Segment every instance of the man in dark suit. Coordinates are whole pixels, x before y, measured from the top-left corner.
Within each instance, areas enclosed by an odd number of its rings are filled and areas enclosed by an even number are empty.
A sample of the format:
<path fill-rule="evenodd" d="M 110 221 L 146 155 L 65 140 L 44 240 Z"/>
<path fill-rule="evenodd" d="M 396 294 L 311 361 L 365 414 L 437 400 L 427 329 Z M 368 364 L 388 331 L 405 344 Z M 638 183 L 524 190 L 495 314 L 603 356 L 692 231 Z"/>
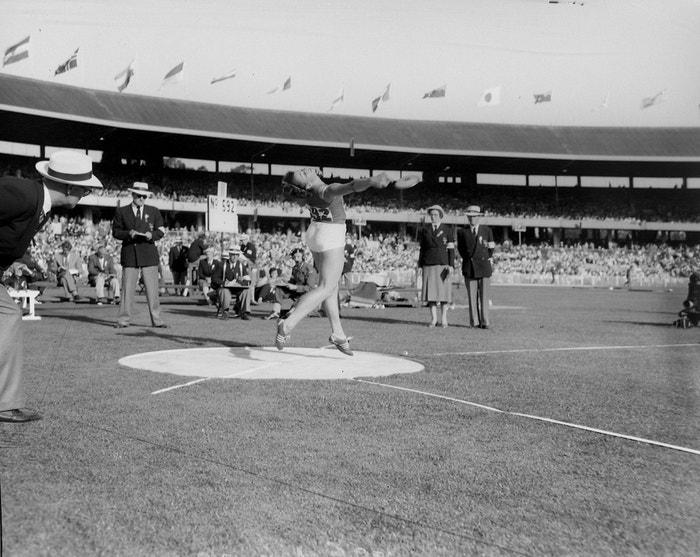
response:
<path fill-rule="evenodd" d="M 135 182 L 129 190 L 132 195 L 132 203 L 116 209 L 112 225 L 113 237 L 122 241 L 121 255 L 122 275 L 122 294 L 117 321 L 117 328 L 129 327 L 134 303 L 138 278 L 141 273 L 146 294 L 152 326 L 158 328 L 168 328 L 161 316 L 159 297 L 159 254 L 155 242 L 161 239 L 165 233 L 162 217 L 159 210 L 153 206 L 146 205 L 145 201 L 150 195 L 147 183 Z"/>
<path fill-rule="evenodd" d="M 224 319 L 228 318 L 231 306 L 235 299 L 233 306 L 234 311 L 244 320 L 250 320 L 250 276 L 245 257 L 239 248 L 232 248 L 222 255 L 222 265 L 216 266 L 212 278 L 212 286 L 217 292 L 219 303 L 219 317 Z M 236 283 L 236 286 L 231 286 L 231 283 Z"/>
<path fill-rule="evenodd" d="M 99 246 L 95 253 L 91 254 L 88 258 L 88 283 L 96 288 L 96 301 L 99 306 L 107 301 L 105 294 L 105 289 L 112 291 L 112 296 L 109 301 L 110 305 L 120 300 L 120 285 L 113 259 L 107 252 L 105 246 Z"/>
<path fill-rule="evenodd" d="M 35 234 L 47 220 L 46 216 L 53 207 L 74 208 L 80 200 L 95 188 L 102 188 L 102 184 L 92 173 L 92 160 L 87 155 L 71 151 L 56 151 L 49 160 L 37 163 L 36 168 L 43 178 L 43 183 L 21 178 L 11 177 L 0 178 L 0 275 L 26 252 Z M 0 422 L 21 423 L 41 419 L 41 415 L 35 411 L 24 408 L 25 400 L 23 381 L 24 358 L 22 312 L 4 286 L 0 285 Z"/>
<path fill-rule="evenodd" d="M 466 214 L 468 221 L 468 226 L 458 230 L 457 235 L 458 251 L 462 258 L 462 270 L 469 299 L 469 325 L 484 329 L 490 328 L 489 312 L 490 296 L 490 278 L 492 274 L 491 260 L 495 247 L 492 230 L 478 221 L 483 214 L 479 206 L 473 205 L 467 208 Z"/>
<path fill-rule="evenodd" d="M 173 246 L 169 249 L 168 262 L 173 280 L 173 284 L 178 285 L 186 285 L 188 262 L 188 249 L 183 246 L 182 238 L 178 238 Z M 187 293 L 183 291 L 180 294 L 184 296 Z"/>

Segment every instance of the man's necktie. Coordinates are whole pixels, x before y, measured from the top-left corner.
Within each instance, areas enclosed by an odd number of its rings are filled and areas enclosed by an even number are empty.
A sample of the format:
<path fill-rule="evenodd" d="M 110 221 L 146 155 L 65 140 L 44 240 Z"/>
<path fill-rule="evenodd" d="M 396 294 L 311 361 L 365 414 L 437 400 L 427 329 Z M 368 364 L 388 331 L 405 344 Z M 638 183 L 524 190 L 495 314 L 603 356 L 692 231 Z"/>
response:
<path fill-rule="evenodd" d="M 142 207 L 138 207 L 137 210 L 137 218 L 139 222 L 139 224 L 142 220 Z"/>

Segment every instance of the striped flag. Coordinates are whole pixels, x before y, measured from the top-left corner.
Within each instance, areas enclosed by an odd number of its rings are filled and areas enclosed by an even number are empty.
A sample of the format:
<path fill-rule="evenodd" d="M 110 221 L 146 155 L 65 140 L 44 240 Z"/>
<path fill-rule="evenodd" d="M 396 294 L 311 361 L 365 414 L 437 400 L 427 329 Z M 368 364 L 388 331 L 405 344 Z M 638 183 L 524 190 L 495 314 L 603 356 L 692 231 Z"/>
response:
<path fill-rule="evenodd" d="M 372 101 L 372 113 L 376 112 L 381 101 L 382 102 L 387 102 L 390 98 L 390 82 L 386 87 L 383 93 Z"/>
<path fill-rule="evenodd" d="M 77 48 L 73 54 L 62 64 L 59 65 L 55 71 L 54 76 L 64 73 L 68 71 L 77 67 L 78 65 L 78 56 L 79 48 Z"/>
<path fill-rule="evenodd" d="M 446 84 L 429 92 L 428 92 L 423 95 L 422 99 L 431 98 L 438 98 L 445 97 L 446 93 Z"/>
<path fill-rule="evenodd" d="M 132 60 L 127 67 L 116 75 L 114 79 L 117 83 L 117 88 L 120 93 L 129 85 L 131 78 L 134 74 L 135 59 Z"/>
<path fill-rule="evenodd" d="M 494 106 L 500 104 L 501 90 L 501 85 L 485 90 L 482 94 L 477 104 L 478 107 L 487 107 Z"/>
<path fill-rule="evenodd" d="M 10 64 L 20 61 L 29 57 L 30 51 L 30 36 L 27 37 L 6 49 L 3 60 L 3 67 Z"/>
<path fill-rule="evenodd" d="M 643 98 L 642 100 L 640 109 L 644 109 L 658 104 L 662 102 L 665 98 L 666 89 L 664 89 L 652 97 Z"/>
<path fill-rule="evenodd" d="M 230 79 L 236 76 L 236 70 L 235 69 L 231 71 L 218 77 L 212 78 L 210 84 L 212 84 L 229 79 Z"/>
<path fill-rule="evenodd" d="M 289 76 L 282 85 L 271 90 L 267 92 L 267 94 L 271 94 L 275 93 L 279 91 L 285 91 L 291 88 L 292 84 L 291 80 L 291 76 Z"/>
<path fill-rule="evenodd" d="M 178 64 L 169 71 L 165 76 L 161 85 L 161 87 L 174 83 L 181 82 L 184 78 L 184 61 Z"/>
<path fill-rule="evenodd" d="M 345 89 L 341 88 L 338 94 L 332 101 L 329 110 L 331 110 L 338 104 L 342 103 L 344 100 L 344 90 Z"/>
<path fill-rule="evenodd" d="M 534 94 L 534 103 L 537 104 L 547 102 L 551 102 L 551 90 L 544 93 L 538 94 Z"/>

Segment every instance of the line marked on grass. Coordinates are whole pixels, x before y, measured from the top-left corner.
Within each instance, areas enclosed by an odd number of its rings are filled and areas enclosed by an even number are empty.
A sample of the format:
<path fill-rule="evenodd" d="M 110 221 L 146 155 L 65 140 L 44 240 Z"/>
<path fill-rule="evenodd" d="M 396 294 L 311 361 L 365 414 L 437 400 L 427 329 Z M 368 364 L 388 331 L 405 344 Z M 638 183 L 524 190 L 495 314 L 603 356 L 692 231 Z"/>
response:
<path fill-rule="evenodd" d="M 431 355 L 433 356 L 477 355 L 500 354 L 538 352 L 577 351 L 598 350 L 642 349 L 655 348 L 661 348 L 696 347 L 700 347 L 699 343 L 685 343 L 681 344 L 636 345 L 602 346 L 567 347 L 553 348 L 533 348 L 505 350 L 479 351 L 437 353 Z"/>
<path fill-rule="evenodd" d="M 229 379 L 256 372 L 262 369 L 269 367 L 281 365 L 303 358 L 308 357 L 308 354 L 296 354 L 291 357 L 284 360 L 275 360 L 263 363 L 261 365 L 220 377 L 206 377 L 151 392 L 151 395 L 155 395 L 181 388 L 187 387 L 195 384 L 213 379 Z M 319 351 L 332 347 L 334 345 L 330 344 L 318 348 Z M 246 347 L 248 350 L 250 347 Z"/>
<path fill-rule="evenodd" d="M 500 413 L 537 420 L 573 428 L 643 443 L 672 449 L 697 455 L 700 455 L 700 450 L 675 445 L 609 431 L 552 419 L 516 412 L 506 411 L 491 407 L 455 398 L 419 390 L 371 381 L 355 378 L 351 378 L 352 381 L 374 385 L 419 394 L 458 403 L 476 407 Z"/>

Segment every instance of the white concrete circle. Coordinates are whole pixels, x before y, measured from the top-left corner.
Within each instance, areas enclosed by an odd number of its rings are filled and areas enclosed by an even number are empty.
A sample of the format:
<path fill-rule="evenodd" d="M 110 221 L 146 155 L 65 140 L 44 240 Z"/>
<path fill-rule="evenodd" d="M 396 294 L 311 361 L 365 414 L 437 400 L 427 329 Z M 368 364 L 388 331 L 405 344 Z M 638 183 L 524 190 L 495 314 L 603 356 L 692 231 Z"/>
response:
<path fill-rule="evenodd" d="M 216 378 L 326 380 L 347 379 L 357 377 L 373 377 L 422 371 L 425 366 L 408 358 L 370 352 L 355 351 L 352 357 L 344 355 L 333 347 L 328 346 L 317 349 L 292 347 L 279 351 L 274 347 L 228 347 L 195 348 L 150 352 L 132 355 L 120 359 L 119 364 L 132 368 L 191 377 Z"/>

